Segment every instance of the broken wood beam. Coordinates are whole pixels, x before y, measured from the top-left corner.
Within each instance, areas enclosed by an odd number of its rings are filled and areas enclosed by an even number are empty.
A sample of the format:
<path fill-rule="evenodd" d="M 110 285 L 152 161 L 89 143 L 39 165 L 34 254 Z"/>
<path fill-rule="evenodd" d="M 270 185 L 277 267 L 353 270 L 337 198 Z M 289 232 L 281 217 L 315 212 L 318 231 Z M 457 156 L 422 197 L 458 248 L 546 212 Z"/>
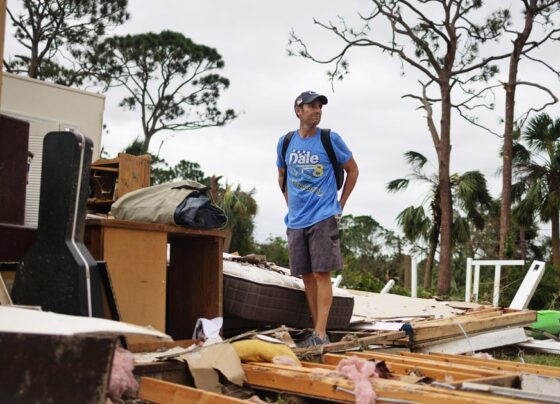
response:
<path fill-rule="evenodd" d="M 328 352 L 344 352 L 349 350 L 364 349 L 368 349 L 369 345 L 376 344 L 390 344 L 397 340 L 404 338 L 407 334 L 402 331 L 393 331 L 360 338 L 350 341 L 344 341 L 305 348 L 297 348 L 293 350 L 298 356 L 319 355 Z"/>
<path fill-rule="evenodd" d="M 536 320 L 536 311 L 520 311 L 516 312 L 500 313 L 497 315 L 488 315 L 490 312 L 474 315 L 466 314 L 442 320 L 432 320 L 413 323 L 413 338 L 414 343 L 432 340 L 437 341 L 438 339 L 445 338 L 457 335 L 461 335 L 503 328 L 513 326 L 520 326 L 530 324 Z"/>
<path fill-rule="evenodd" d="M 139 398 L 156 403 L 175 404 L 238 404 L 247 403 L 247 401 L 190 387 L 147 377 L 141 377 L 140 386 Z"/>
<path fill-rule="evenodd" d="M 503 373 L 498 371 L 480 370 L 474 367 L 446 365 L 437 362 L 400 360 L 398 355 L 378 355 L 368 352 L 356 352 L 345 355 L 327 354 L 322 357 L 325 364 L 337 365 L 341 360 L 350 356 L 355 356 L 367 360 L 384 361 L 391 372 L 400 375 L 407 375 L 414 374 L 418 376 L 426 376 L 438 381 L 448 383 L 452 381 L 469 380 L 500 375 Z"/>
<path fill-rule="evenodd" d="M 336 377 L 326 373 L 326 369 L 315 369 L 300 367 L 293 367 L 264 363 L 247 363 L 243 366 L 247 379 L 247 384 L 252 387 L 281 392 L 287 392 L 308 397 L 344 402 L 355 402 L 353 382 L 343 377 Z M 444 402 L 448 404 L 463 403 L 477 404 L 498 403 L 511 403 L 511 399 L 455 390 L 450 390 L 423 385 L 406 383 L 396 380 L 369 378 L 380 403 L 385 399 L 409 400 L 413 402 L 424 403 Z M 528 401 L 519 401 L 519 403 Z"/>
<path fill-rule="evenodd" d="M 150 352 L 154 352 L 162 350 L 165 350 L 176 347 L 188 348 L 190 346 L 199 342 L 199 340 L 187 339 L 179 339 L 181 340 L 169 341 L 143 342 L 130 343 L 128 347 L 129 350 L 134 353 Z"/>
<path fill-rule="evenodd" d="M 504 360 L 476 358 L 471 356 L 455 355 L 439 353 L 433 353 L 427 354 L 404 352 L 399 352 L 399 355 L 407 357 L 422 358 L 437 361 L 449 363 L 463 364 L 480 367 L 482 369 L 495 369 L 507 372 L 524 372 L 554 377 L 560 377 L 560 368 L 551 366 L 531 364 L 521 363 Z"/>

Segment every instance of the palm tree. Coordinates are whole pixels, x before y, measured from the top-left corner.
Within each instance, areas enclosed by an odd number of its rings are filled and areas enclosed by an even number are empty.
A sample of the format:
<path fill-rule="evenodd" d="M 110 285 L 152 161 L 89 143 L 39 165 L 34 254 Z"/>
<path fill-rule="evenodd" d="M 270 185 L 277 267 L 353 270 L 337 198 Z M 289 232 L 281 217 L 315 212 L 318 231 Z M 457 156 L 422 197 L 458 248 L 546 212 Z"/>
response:
<path fill-rule="evenodd" d="M 404 178 L 400 178 L 389 182 L 386 189 L 390 192 L 396 192 L 406 189 L 413 179 L 429 185 L 429 190 L 420 206 L 410 206 L 401 211 L 397 217 L 397 222 L 402 229 L 406 238 L 413 242 L 422 241 L 427 241 L 429 244 L 427 257 L 425 265 L 423 287 L 427 289 L 431 288 L 432 269 L 439 240 L 441 224 L 441 212 L 439 196 L 439 181 L 436 174 L 428 175 L 424 172 L 424 166 L 428 162 L 427 158 L 418 152 L 409 151 L 404 154 L 406 162 L 412 167 L 412 172 Z M 469 240 L 471 225 L 479 229 L 484 228 L 484 221 L 481 210 L 489 207 L 491 200 L 484 175 L 477 171 L 468 171 L 461 175 L 456 173 L 450 176 L 451 189 L 454 203 L 452 230 L 452 235 L 454 243 L 462 243 Z M 429 214 L 427 214 L 424 205 L 428 205 Z"/>
<path fill-rule="evenodd" d="M 522 190 L 523 196 L 518 206 L 525 212 L 537 212 L 542 221 L 550 221 L 552 230 L 551 238 L 552 244 L 552 264 L 556 266 L 560 265 L 560 226 L 559 222 L 560 200 L 560 119 L 553 120 L 547 113 L 541 113 L 530 120 L 522 134 L 522 139 L 526 146 L 518 141 L 514 146 L 513 160 L 514 174 L 517 181 L 516 186 Z"/>
<path fill-rule="evenodd" d="M 439 190 L 437 178 L 436 174 L 428 175 L 423 171 L 424 165 L 428 162 L 427 158 L 420 153 L 413 151 L 404 152 L 405 161 L 411 166 L 412 172 L 406 177 L 393 180 L 388 183 L 386 188 L 390 192 L 396 192 L 407 189 L 411 179 L 428 185 L 430 190 L 419 207 L 411 206 L 406 208 L 398 214 L 396 221 L 402 229 L 406 238 L 413 242 L 421 240 L 429 242 L 429 248 L 425 265 L 423 287 L 428 289 L 431 285 L 432 268 L 439 239 L 439 234 L 441 223 L 441 210 L 439 202 Z M 429 218 L 423 206 L 429 200 L 431 219 Z"/>

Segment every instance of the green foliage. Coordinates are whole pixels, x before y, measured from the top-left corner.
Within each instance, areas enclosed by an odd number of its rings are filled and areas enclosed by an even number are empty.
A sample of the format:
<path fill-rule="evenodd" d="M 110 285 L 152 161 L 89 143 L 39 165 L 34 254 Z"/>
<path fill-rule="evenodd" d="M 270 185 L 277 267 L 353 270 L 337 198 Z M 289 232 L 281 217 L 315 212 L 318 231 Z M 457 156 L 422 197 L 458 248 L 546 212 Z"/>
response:
<path fill-rule="evenodd" d="M 422 154 L 412 151 L 407 151 L 404 156 L 412 171 L 404 178 L 390 181 L 386 187 L 389 192 L 397 192 L 405 190 L 411 181 L 419 182 L 429 187 L 421 205 L 407 207 L 398 214 L 396 221 L 406 238 L 416 249 L 427 250 L 428 258 L 425 262 L 424 272 L 430 271 L 435 259 L 441 225 L 441 212 L 438 175 L 434 173 L 428 174 L 423 170 L 428 160 Z M 468 171 L 462 174 L 454 173 L 450 179 L 453 202 L 453 217 L 451 233 L 454 248 L 463 244 L 469 244 L 474 233 L 484 228 L 488 210 L 492 202 L 484 175 L 478 171 Z M 430 288 L 433 280 L 432 272 L 428 272 L 423 283 L 425 288 Z"/>
<path fill-rule="evenodd" d="M 199 163 L 182 160 L 175 166 L 170 166 L 165 159 L 151 153 L 143 153 L 143 141 L 136 139 L 123 151 L 126 153 L 137 156 L 145 154 L 149 155 L 151 159 L 151 168 L 150 172 L 151 184 L 155 185 L 178 180 L 192 180 L 210 186 L 210 180 L 200 168 Z"/>
<path fill-rule="evenodd" d="M 402 241 L 392 232 L 384 228 L 370 216 L 360 216 L 344 215 L 339 223 L 341 246 L 344 262 L 344 267 L 341 273 L 343 277 L 342 283 L 345 287 L 369 291 L 379 291 L 390 278 L 402 278 L 402 256 L 401 249 Z"/>
<path fill-rule="evenodd" d="M 152 33 L 111 37 L 96 45 L 88 55 L 88 62 L 95 67 L 94 74 L 99 82 L 107 87 L 123 87 L 129 94 L 121 100 L 120 106 L 126 109 L 140 111 L 143 132 L 142 153 L 147 152 L 152 138 L 156 133 L 167 130 L 178 131 L 193 130 L 206 127 L 225 125 L 238 115 L 231 109 L 221 111 L 217 105 L 221 92 L 229 86 L 229 80 L 215 73 L 224 67 L 224 62 L 220 54 L 213 48 L 195 43 L 178 32 L 164 31 L 158 34 Z"/>
<path fill-rule="evenodd" d="M 105 0 L 101 2 L 93 0 L 20 0 L 24 12 L 16 15 L 8 8 L 8 15 L 15 29 L 15 37 L 17 41 L 28 53 L 18 53 L 5 64 L 7 71 L 19 74 L 25 74 L 30 77 L 47 80 L 66 85 L 80 85 L 89 74 L 88 68 L 81 64 L 84 52 L 102 38 L 108 30 L 120 25 L 128 19 L 127 6 L 128 0 Z"/>
<path fill-rule="evenodd" d="M 513 210 L 515 217 L 520 225 L 530 225 L 537 214 L 542 221 L 551 221 L 552 233 L 556 239 L 551 241 L 557 246 L 560 242 L 558 238 L 558 220 L 560 208 L 560 119 L 553 120 L 547 113 L 541 113 L 530 120 L 522 133 L 522 143 L 517 141 L 514 148 L 513 163 L 514 176 L 517 181 L 512 188 L 516 191 L 512 192 L 516 205 Z M 556 246 L 552 252 L 552 262 L 557 265 L 560 263 L 560 250 Z"/>
<path fill-rule="evenodd" d="M 289 269 L 289 258 L 287 241 L 281 237 L 269 237 L 265 243 L 257 244 L 255 251 L 257 254 L 261 254 L 266 256 L 268 261 L 273 262 L 278 265 Z"/>
<path fill-rule="evenodd" d="M 240 184 L 235 188 L 227 184 L 226 187 L 218 190 L 217 204 L 225 213 L 228 218 L 228 223 L 225 229 L 231 232 L 230 236 L 224 244 L 224 251 L 228 252 L 232 252 L 236 251 L 242 255 L 252 252 L 254 245 L 254 241 L 252 237 L 254 226 L 253 219 L 257 212 L 257 203 L 253 196 L 255 192 L 254 188 L 249 191 L 242 191 Z"/>

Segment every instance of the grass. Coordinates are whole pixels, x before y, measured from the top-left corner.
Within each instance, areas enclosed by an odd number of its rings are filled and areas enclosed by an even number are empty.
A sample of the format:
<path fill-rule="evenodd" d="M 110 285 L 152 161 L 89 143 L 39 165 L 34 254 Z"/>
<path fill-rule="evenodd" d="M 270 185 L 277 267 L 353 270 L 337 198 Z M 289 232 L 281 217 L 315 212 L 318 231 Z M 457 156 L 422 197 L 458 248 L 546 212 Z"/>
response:
<path fill-rule="evenodd" d="M 509 360 L 517 362 L 521 362 L 521 357 L 525 363 L 543 365 L 549 366 L 560 367 L 560 355 L 549 354 L 543 353 L 539 353 L 525 352 L 520 350 L 518 351 L 511 349 L 505 349 L 501 350 L 495 350 L 488 352 L 491 354 L 497 359 Z"/>

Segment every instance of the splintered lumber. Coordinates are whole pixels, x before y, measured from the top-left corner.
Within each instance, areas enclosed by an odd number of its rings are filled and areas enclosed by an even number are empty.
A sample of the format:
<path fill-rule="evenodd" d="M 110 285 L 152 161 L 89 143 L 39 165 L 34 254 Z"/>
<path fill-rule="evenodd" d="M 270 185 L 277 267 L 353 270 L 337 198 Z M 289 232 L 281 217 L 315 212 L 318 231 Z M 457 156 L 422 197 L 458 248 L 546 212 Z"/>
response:
<path fill-rule="evenodd" d="M 343 352 L 355 349 L 367 349 L 369 345 L 376 344 L 390 344 L 397 340 L 404 338 L 407 334 L 402 331 L 394 331 L 390 332 L 386 332 L 360 338 L 350 341 L 344 341 L 305 348 L 297 348 L 293 350 L 295 354 L 299 356 L 316 355 L 328 352 Z"/>
<path fill-rule="evenodd" d="M 444 363 L 465 364 L 465 365 L 476 366 L 482 369 L 494 369 L 507 372 L 520 372 L 536 374 L 553 377 L 560 377 L 560 368 L 551 366 L 531 364 L 521 363 L 505 360 L 477 358 L 469 356 L 456 355 L 437 353 L 425 354 L 405 352 L 399 352 L 400 356 L 427 359 Z"/>
<path fill-rule="evenodd" d="M 178 347 L 187 348 L 194 344 L 198 343 L 200 340 L 187 339 L 182 340 L 166 341 L 147 342 L 143 342 L 129 343 L 128 348 L 131 352 L 136 353 L 150 352 L 163 351 L 171 348 Z"/>
<path fill-rule="evenodd" d="M 293 367 L 264 363 L 244 363 L 243 367 L 247 378 L 247 383 L 250 387 L 282 392 L 287 392 L 308 397 L 343 402 L 355 402 L 355 397 L 353 393 L 354 385 L 350 380 L 327 373 L 325 369 L 312 369 L 304 367 Z M 430 403 L 445 402 L 445 404 L 464 403 L 478 404 L 497 403 L 512 403 L 510 399 L 454 390 L 445 389 L 387 379 L 371 378 L 372 386 L 380 401 L 387 399 L 409 400 L 420 403 Z M 528 401 L 515 401 L 520 404 Z"/>
<path fill-rule="evenodd" d="M 194 404 L 198 403 L 205 404 L 238 404 L 247 403 L 247 401 L 194 388 L 147 377 L 141 377 L 140 386 L 139 398 L 156 403 L 167 404 Z"/>
<path fill-rule="evenodd" d="M 380 354 L 373 352 L 348 352 L 347 355 L 343 355 L 327 354 L 323 356 L 323 362 L 332 365 L 336 365 L 343 359 L 349 356 L 356 356 L 363 359 L 369 360 L 384 361 L 391 372 L 400 375 L 408 375 L 413 374 L 417 376 L 426 376 L 438 381 L 447 383 L 465 380 L 471 380 L 486 377 L 491 377 L 501 375 L 504 373 L 496 370 L 491 370 L 479 369 L 473 366 L 469 366 L 452 364 L 444 364 L 433 361 L 422 360 L 410 358 L 405 358 L 398 355 L 384 354 Z"/>
<path fill-rule="evenodd" d="M 435 341 L 454 336 L 464 336 L 464 332 L 468 334 L 514 326 L 519 326 L 528 325 L 536 320 L 536 311 L 528 311 L 506 312 L 490 310 L 491 311 L 483 311 L 460 315 L 448 319 L 421 321 L 413 324 L 413 343 L 417 343 L 425 341 Z"/>
<path fill-rule="evenodd" d="M 0 305 L 11 305 L 12 301 L 9 293 L 1 273 L 0 274 Z"/>
<path fill-rule="evenodd" d="M 529 340 L 523 327 L 516 327 L 514 328 L 507 328 L 488 331 L 481 333 L 469 334 L 468 337 L 462 336 L 456 336 L 451 340 L 447 339 L 440 341 L 432 341 L 414 345 L 414 351 L 424 353 L 435 352 L 435 353 L 458 354 L 472 353 L 478 351 L 509 345 L 520 343 Z"/>

